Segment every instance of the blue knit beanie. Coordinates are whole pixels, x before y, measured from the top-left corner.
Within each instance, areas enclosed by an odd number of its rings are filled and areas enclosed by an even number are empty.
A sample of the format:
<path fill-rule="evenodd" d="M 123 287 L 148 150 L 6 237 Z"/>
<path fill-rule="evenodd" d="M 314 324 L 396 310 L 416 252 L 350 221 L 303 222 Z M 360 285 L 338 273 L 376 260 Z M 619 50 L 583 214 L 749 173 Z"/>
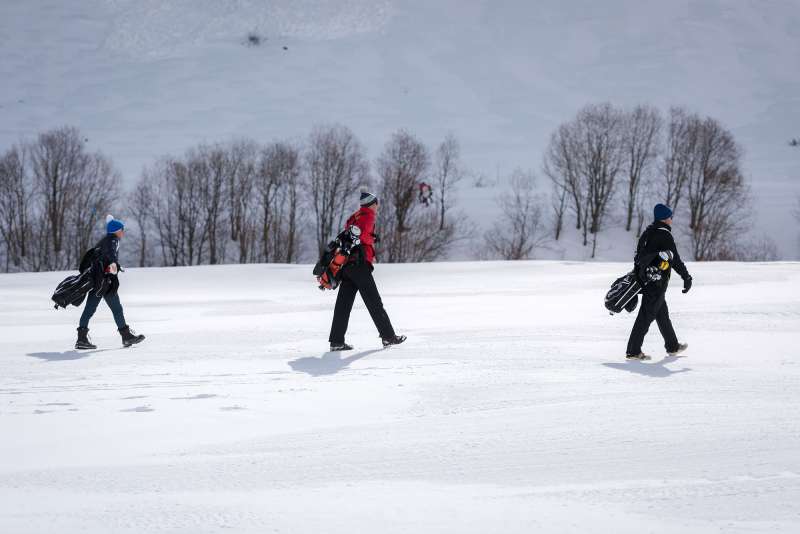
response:
<path fill-rule="evenodd" d="M 107 215 L 106 220 L 106 228 L 107 234 L 112 234 L 120 230 L 124 229 L 124 225 L 122 221 L 116 219 L 111 215 Z"/>
<path fill-rule="evenodd" d="M 659 221 L 671 218 L 673 216 L 673 212 L 671 208 L 663 204 L 658 203 L 654 208 L 654 220 Z"/>

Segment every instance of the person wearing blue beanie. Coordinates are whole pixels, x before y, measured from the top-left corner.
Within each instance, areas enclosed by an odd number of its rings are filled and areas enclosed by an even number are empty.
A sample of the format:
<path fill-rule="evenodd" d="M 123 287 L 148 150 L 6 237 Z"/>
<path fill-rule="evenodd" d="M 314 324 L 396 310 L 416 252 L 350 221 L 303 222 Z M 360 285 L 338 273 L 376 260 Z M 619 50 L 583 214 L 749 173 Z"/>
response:
<path fill-rule="evenodd" d="M 113 218 L 110 214 L 107 218 L 106 226 L 106 230 L 107 234 L 115 234 L 119 231 L 124 230 L 124 226 L 123 222 L 117 219 Z"/>
<path fill-rule="evenodd" d="M 671 208 L 664 204 L 659 203 L 655 205 L 654 210 L 654 221 L 663 221 L 668 219 L 671 220 L 673 215 L 673 212 Z"/>
<path fill-rule="evenodd" d="M 100 300 L 105 300 L 111 310 L 119 332 L 122 338 L 123 346 L 128 347 L 144 340 L 146 336 L 134 334 L 126 323 L 118 292 L 119 285 L 118 274 L 121 270 L 118 260 L 119 243 L 125 232 L 123 222 L 108 214 L 106 218 L 106 235 L 91 249 L 84 256 L 81 262 L 80 270 L 94 269 L 101 272 L 95 274 L 96 283 L 94 288 L 88 292 L 84 309 L 79 321 L 78 336 L 75 346 L 77 350 L 97 349 L 96 345 L 92 344 L 88 337 L 88 330 L 89 321 L 97 310 Z"/>
<path fill-rule="evenodd" d="M 642 302 L 630 335 L 625 358 L 633 360 L 649 360 L 651 357 L 642 352 L 642 345 L 646 334 L 653 321 L 657 323 L 659 330 L 663 337 L 668 355 L 675 356 L 688 348 L 688 344 L 679 342 L 670 319 L 665 296 L 672 268 L 683 278 L 683 293 L 687 293 L 692 285 L 692 278 L 680 257 L 671 231 L 673 212 L 667 205 L 658 203 L 653 210 L 655 221 L 640 235 L 634 260 L 634 270 L 642 286 Z"/>

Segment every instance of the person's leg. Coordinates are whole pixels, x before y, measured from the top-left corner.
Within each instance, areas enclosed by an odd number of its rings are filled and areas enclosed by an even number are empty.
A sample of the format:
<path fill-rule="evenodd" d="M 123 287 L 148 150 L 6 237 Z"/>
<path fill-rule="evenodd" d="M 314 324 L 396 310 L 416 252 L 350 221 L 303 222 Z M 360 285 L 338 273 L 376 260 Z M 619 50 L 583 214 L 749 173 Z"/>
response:
<path fill-rule="evenodd" d="M 117 292 L 115 292 L 111 295 L 107 295 L 104 297 L 107 304 L 110 309 L 111 309 L 117 328 L 120 329 L 124 328 L 127 324 L 125 320 L 122 306 Z"/>
<path fill-rule="evenodd" d="M 642 344 L 652 322 L 655 318 L 658 309 L 659 301 L 663 301 L 663 297 L 660 299 L 658 294 L 646 289 L 642 294 L 642 300 L 639 311 L 631 332 L 628 343 L 626 353 L 629 355 L 635 355 L 642 352 Z"/>
<path fill-rule="evenodd" d="M 86 297 L 86 301 L 84 309 L 79 321 L 79 328 L 88 329 L 88 325 L 90 320 L 96 311 L 98 305 L 101 300 L 101 297 L 97 297 L 94 293 L 94 291 L 89 291 Z"/>
<path fill-rule="evenodd" d="M 329 338 L 330 344 L 341 344 L 345 342 L 345 337 L 349 322 L 350 315 L 357 291 L 356 287 L 348 276 L 349 267 L 345 267 L 345 272 L 342 273 L 342 279 L 338 289 L 338 293 Z"/>
<path fill-rule="evenodd" d="M 367 264 L 353 267 L 351 276 L 357 287 L 376 327 L 382 339 L 392 338 L 396 335 L 387 313 L 384 307 L 376 284 L 370 268 Z"/>
<path fill-rule="evenodd" d="M 665 299 L 658 311 L 656 318 L 657 325 L 665 343 L 665 348 L 668 353 L 677 351 L 679 347 L 679 343 L 669 316 L 668 306 Z"/>

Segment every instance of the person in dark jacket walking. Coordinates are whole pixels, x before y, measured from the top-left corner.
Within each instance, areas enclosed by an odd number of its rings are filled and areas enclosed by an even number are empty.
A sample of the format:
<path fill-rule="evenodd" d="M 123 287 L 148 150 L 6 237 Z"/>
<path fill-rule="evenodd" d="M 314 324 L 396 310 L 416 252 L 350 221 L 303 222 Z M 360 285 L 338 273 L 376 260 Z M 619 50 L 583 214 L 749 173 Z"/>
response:
<path fill-rule="evenodd" d="M 634 261 L 634 268 L 643 286 L 641 305 L 628 342 L 626 354 L 627 359 L 647 360 L 651 358 L 642 352 L 642 343 L 651 323 L 655 320 L 665 343 L 666 351 L 671 357 L 689 348 L 687 343 L 679 343 L 670 319 L 665 296 L 672 268 L 683 278 L 683 293 L 687 293 L 692 285 L 692 278 L 681 259 L 676 247 L 672 233 L 672 210 L 664 204 L 657 204 L 654 208 L 654 221 L 640 236 Z M 655 262 L 660 264 L 665 260 L 659 253 L 671 258 L 661 271 L 659 279 L 646 284 L 642 277 L 649 264 Z"/>
<path fill-rule="evenodd" d="M 342 269 L 340 282 L 329 339 L 331 351 L 352 350 L 353 347 L 345 342 L 345 335 L 348 327 L 349 319 L 356 293 L 360 293 L 381 338 L 384 346 L 400 344 L 406 340 L 406 336 L 396 334 L 387 313 L 384 308 L 379 292 L 372 274 L 376 259 L 374 246 L 378 237 L 374 233 L 379 201 L 374 194 L 364 191 L 360 195 L 360 209 L 348 219 L 345 229 L 355 225 L 361 230 L 360 244 Z"/>
<path fill-rule="evenodd" d="M 124 346 L 127 347 L 139 343 L 145 339 L 145 335 L 136 335 L 127 324 L 125 320 L 117 289 L 119 284 L 117 276 L 120 269 L 118 258 L 119 241 L 124 235 L 124 224 L 110 215 L 106 218 L 106 235 L 94 247 L 93 252 L 99 256 L 103 271 L 103 277 L 108 278 L 108 287 L 104 293 L 100 293 L 96 290 L 92 290 L 87 294 L 85 307 L 79 321 L 78 338 L 75 345 L 75 349 L 93 349 L 98 348 L 88 340 L 88 326 L 90 320 L 96 311 L 100 301 L 104 299 L 111 310 Z"/>

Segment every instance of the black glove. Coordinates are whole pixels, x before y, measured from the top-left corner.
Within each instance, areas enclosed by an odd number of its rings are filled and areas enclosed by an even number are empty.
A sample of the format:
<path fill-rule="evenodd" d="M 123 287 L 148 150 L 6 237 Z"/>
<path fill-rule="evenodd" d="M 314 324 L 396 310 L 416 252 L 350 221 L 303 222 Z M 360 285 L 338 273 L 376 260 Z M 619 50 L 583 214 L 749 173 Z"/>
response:
<path fill-rule="evenodd" d="M 380 243 L 380 237 L 378 234 L 374 233 L 372 234 L 375 245 L 376 244 Z"/>
<path fill-rule="evenodd" d="M 692 285 L 692 278 L 690 275 L 683 279 L 684 283 L 682 293 L 686 293 L 691 289 Z"/>

